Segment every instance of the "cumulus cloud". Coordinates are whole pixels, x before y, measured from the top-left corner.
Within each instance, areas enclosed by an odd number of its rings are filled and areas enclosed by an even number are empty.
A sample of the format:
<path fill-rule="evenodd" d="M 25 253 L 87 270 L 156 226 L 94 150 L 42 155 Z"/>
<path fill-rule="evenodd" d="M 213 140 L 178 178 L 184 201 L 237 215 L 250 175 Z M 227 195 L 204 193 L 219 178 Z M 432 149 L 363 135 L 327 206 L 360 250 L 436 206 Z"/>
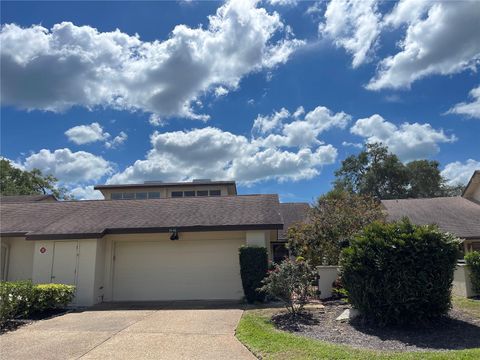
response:
<path fill-rule="evenodd" d="M 187 180 L 195 178 L 234 179 L 244 184 L 250 184 L 260 181 L 272 179 L 279 181 L 294 181 L 311 178 L 320 174 L 321 168 L 325 165 L 334 163 L 337 157 L 337 148 L 313 138 L 312 132 L 316 136 L 333 126 L 345 127 L 350 117 L 343 113 L 334 114 L 324 107 L 318 107 L 301 118 L 305 111 L 297 109 L 295 118 L 288 110 L 283 109 L 269 116 L 260 116 L 255 120 L 252 132 L 256 132 L 261 136 L 250 138 L 212 127 L 182 131 L 178 131 L 161 133 L 157 131 L 151 135 L 152 148 L 143 160 L 138 160 L 123 171 L 111 176 L 107 183 L 133 183 L 148 180 L 159 180 L 170 181 Z"/>
<path fill-rule="evenodd" d="M 369 60 L 374 47 L 381 30 L 380 19 L 381 15 L 377 9 L 378 0 L 364 0 L 360 1 L 352 0 L 332 0 L 328 5 L 324 15 L 326 21 L 319 25 L 319 31 L 324 37 L 332 39 L 337 47 L 343 47 L 347 52 L 353 56 L 352 65 L 355 68 Z"/>
<path fill-rule="evenodd" d="M 286 123 L 282 123 L 281 121 L 275 122 L 276 126 L 268 130 L 277 129 L 274 133 L 268 134 L 268 136 L 257 138 L 256 142 L 268 147 L 308 147 L 314 145 L 318 145 L 322 143 L 318 138 L 320 134 L 332 128 L 345 128 L 352 117 L 344 112 L 334 113 L 324 106 L 319 106 L 306 114 L 302 119 L 305 111 L 302 106 L 296 110 L 293 116 L 293 121 Z M 268 119 L 275 120 L 282 111 L 272 114 Z M 282 115 L 281 120 L 286 119 L 289 115 L 282 108 L 284 116 Z"/>
<path fill-rule="evenodd" d="M 36 109 L 52 111 L 62 111 L 76 105 L 92 108 L 100 106 L 126 110 L 140 110 L 164 117 L 175 116 L 206 120 L 209 116 L 196 113 L 192 106 L 199 97 L 221 87 L 227 91 L 235 90 L 244 76 L 252 72 L 271 69 L 286 62 L 294 51 L 305 42 L 292 38 L 277 13 L 268 13 L 265 9 L 257 7 L 257 1 L 231 0 L 219 7 L 214 15 L 208 16 L 208 27 L 191 28 L 185 25 L 178 25 L 173 29 L 169 38 L 163 41 L 143 42 L 138 35 L 131 36 L 118 30 L 111 32 L 101 32 L 89 26 L 78 26 L 68 22 L 58 23 L 49 30 L 37 24 L 26 29 L 14 24 L 3 25 L 0 35 L 1 46 L 1 93 L 2 103 L 29 110 Z"/>
<path fill-rule="evenodd" d="M 404 23 L 408 24 L 405 37 L 400 43 L 400 50 L 397 54 L 387 57 L 380 62 L 376 76 L 368 83 L 367 88 L 371 90 L 378 90 L 386 88 L 409 88 L 414 81 L 434 74 L 447 75 L 458 73 L 468 69 L 476 69 L 480 56 L 480 41 L 478 31 L 478 25 L 480 21 L 480 7 L 477 1 L 458 1 L 432 2 L 408 0 L 403 0 L 394 8 L 393 13 L 386 17 L 386 24 L 397 27 Z"/>
<path fill-rule="evenodd" d="M 79 186 L 74 188 L 70 190 L 70 195 L 72 195 L 75 199 L 80 200 L 102 200 L 105 198 L 104 197 L 100 191 L 96 190 L 94 190 L 94 186 L 92 185 L 89 185 L 85 186 Z"/>
<path fill-rule="evenodd" d="M 434 155 L 439 152 L 439 144 L 444 143 L 451 143 L 457 140 L 455 135 L 447 136 L 442 129 L 438 130 L 434 129 L 430 124 L 409 123 L 405 122 L 399 126 L 385 120 L 382 116 L 376 114 L 366 118 L 357 120 L 351 129 L 351 133 L 364 137 L 368 143 L 380 142 L 388 146 L 389 150 L 396 154 L 402 161 L 407 161 L 424 158 Z"/>
<path fill-rule="evenodd" d="M 475 170 L 480 170 L 480 162 L 472 159 L 468 159 L 465 163 L 458 161 L 447 164 L 444 169 L 441 173 L 442 176 L 448 180 L 448 185 L 466 185 L 473 174 Z"/>
<path fill-rule="evenodd" d="M 22 165 L 25 169 L 30 170 L 36 168 L 41 170 L 45 174 L 49 174 L 55 176 L 61 183 L 75 183 L 92 181 L 97 180 L 113 172 L 112 164 L 101 157 L 84 151 L 73 152 L 67 148 L 54 150 L 53 152 L 44 148 L 37 153 L 32 154 L 26 158 Z"/>
<path fill-rule="evenodd" d="M 472 99 L 472 102 L 462 102 L 457 104 L 446 113 L 453 114 L 459 114 L 474 118 L 480 118 L 480 86 L 471 90 L 469 94 Z"/>
<path fill-rule="evenodd" d="M 111 140 L 105 142 L 105 147 L 110 149 L 111 148 L 115 148 L 121 145 L 128 139 L 128 135 L 125 132 L 121 131 L 120 133 Z"/>
<path fill-rule="evenodd" d="M 70 128 L 65 133 L 69 140 L 73 142 L 78 145 L 80 145 L 99 141 L 103 141 L 109 138 L 111 134 L 104 132 L 102 126 L 98 123 L 95 122 L 89 125 L 81 125 Z"/>

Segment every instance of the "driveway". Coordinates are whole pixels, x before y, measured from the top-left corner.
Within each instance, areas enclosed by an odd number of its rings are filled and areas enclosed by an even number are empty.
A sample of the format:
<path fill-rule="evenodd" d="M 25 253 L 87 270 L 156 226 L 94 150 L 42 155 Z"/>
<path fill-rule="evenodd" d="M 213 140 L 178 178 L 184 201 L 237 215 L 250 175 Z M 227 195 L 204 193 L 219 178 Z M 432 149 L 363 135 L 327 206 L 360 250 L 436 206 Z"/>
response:
<path fill-rule="evenodd" d="M 231 359 L 256 359 L 234 336 L 236 326 L 243 312 L 237 305 L 190 302 L 178 302 L 180 303 L 103 305 L 87 309 L 86 311 L 69 313 L 52 319 L 39 321 L 0 336 L 1 359 L 146 359 Z"/>

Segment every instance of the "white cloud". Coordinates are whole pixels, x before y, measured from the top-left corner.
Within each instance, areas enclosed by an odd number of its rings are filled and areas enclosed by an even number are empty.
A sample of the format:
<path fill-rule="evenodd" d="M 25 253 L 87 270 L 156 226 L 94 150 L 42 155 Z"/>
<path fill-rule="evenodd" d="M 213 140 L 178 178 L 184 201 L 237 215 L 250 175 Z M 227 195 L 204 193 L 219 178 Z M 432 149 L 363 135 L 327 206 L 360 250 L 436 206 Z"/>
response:
<path fill-rule="evenodd" d="M 321 133 L 335 127 L 342 129 L 346 127 L 351 118 L 349 115 L 343 112 L 335 113 L 331 112 L 327 107 L 319 106 L 307 113 L 302 120 L 300 117 L 305 113 L 303 107 L 298 108 L 294 114 L 294 121 L 275 127 L 278 131 L 265 137 L 259 138 L 255 141 L 268 147 L 307 147 L 322 144 L 318 138 Z"/>
<path fill-rule="evenodd" d="M 274 6 L 292 6 L 297 5 L 299 0 L 267 0 L 268 3 Z"/>
<path fill-rule="evenodd" d="M 121 145 L 128 139 L 128 135 L 125 132 L 121 131 L 117 136 L 110 141 L 110 140 L 105 142 L 105 147 L 110 149 L 111 148 L 115 148 Z"/>
<path fill-rule="evenodd" d="M 372 48 L 374 48 L 381 29 L 380 19 L 381 15 L 377 9 L 378 0 L 364 0 L 360 1 L 352 0 L 332 0 L 328 5 L 324 15 L 326 21 L 320 24 L 319 31 L 324 37 L 332 39 L 337 47 L 342 47 L 353 56 L 352 65 L 355 68 L 371 59 Z"/>
<path fill-rule="evenodd" d="M 102 126 L 98 123 L 95 122 L 89 125 L 81 125 L 70 128 L 65 133 L 69 140 L 73 142 L 78 145 L 90 143 L 98 141 L 104 141 L 110 137 L 110 133 L 104 132 Z"/>
<path fill-rule="evenodd" d="M 149 123 L 153 126 L 161 126 L 159 127 L 166 125 L 165 121 L 157 114 L 151 114 L 149 117 Z"/>
<path fill-rule="evenodd" d="M 455 135 L 447 136 L 442 129 L 438 130 L 434 129 L 430 124 L 409 123 L 405 122 L 399 126 L 387 121 L 379 115 L 375 114 L 368 118 L 358 119 L 351 129 L 351 133 L 364 137 L 368 143 L 380 142 L 388 146 L 389 150 L 397 155 L 403 161 L 407 161 L 429 157 L 439 152 L 439 143 L 450 143 L 456 141 Z"/>
<path fill-rule="evenodd" d="M 50 174 L 56 177 L 60 182 L 67 183 L 74 183 L 98 180 L 103 176 L 111 174 L 113 170 L 111 164 L 101 157 L 84 151 L 73 152 L 69 148 L 59 149 L 52 152 L 46 149 L 41 149 L 38 153 L 30 154 L 22 164 L 25 169 L 30 170 L 34 168 L 40 169 L 45 174 Z"/>
<path fill-rule="evenodd" d="M 344 141 L 342 142 L 342 146 L 348 147 L 352 147 L 359 148 L 359 149 L 363 148 L 363 144 L 361 143 L 355 143 Z"/>
<path fill-rule="evenodd" d="M 472 98 L 472 102 L 463 102 L 457 104 L 452 108 L 446 113 L 453 114 L 459 114 L 474 118 L 480 118 L 480 86 L 473 89 L 469 92 L 470 97 Z"/>
<path fill-rule="evenodd" d="M 344 113 L 332 114 L 327 108 L 319 107 L 307 114 L 303 120 L 295 119 L 290 123 L 282 125 L 281 120 L 274 121 L 274 126 L 267 122 L 259 125 L 259 121 L 255 120 L 258 129 L 263 129 L 267 132 L 280 131 L 285 135 L 270 133 L 267 138 L 260 137 L 251 139 L 212 127 L 182 131 L 160 133 L 156 131 L 151 137 L 152 148 L 144 160 L 138 160 L 123 171 L 112 176 L 107 183 L 132 183 L 150 180 L 176 181 L 197 178 L 234 179 L 246 185 L 269 179 L 280 181 L 308 179 L 318 175 L 323 165 L 335 163 L 338 151 L 331 145 L 326 145 L 317 139 L 306 141 L 293 130 L 304 123 L 318 136 L 321 132 L 333 126 L 345 126 L 350 117 Z M 280 118 L 292 117 L 287 109 L 283 109 L 278 113 L 288 114 Z M 275 142 L 268 137 L 279 136 Z M 273 114 L 270 118 L 277 116 Z"/>
<path fill-rule="evenodd" d="M 226 95 L 230 92 L 227 89 L 221 86 L 220 86 L 216 88 L 214 92 L 215 97 L 221 97 Z"/>
<path fill-rule="evenodd" d="M 140 110 L 164 117 L 175 116 L 206 120 L 209 116 L 195 113 L 192 107 L 199 97 L 221 86 L 228 91 L 235 90 L 244 76 L 252 72 L 271 69 L 286 62 L 292 53 L 305 42 L 292 38 L 277 13 L 268 13 L 264 8 L 257 8 L 257 1 L 231 0 L 219 7 L 214 15 L 208 16 L 208 27 L 191 28 L 185 25 L 178 25 L 173 29 L 169 38 L 163 41 L 146 42 L 141 40 L 138 35 L 131 36 L 118 30 L 111 32 L 101 32 L 89 26 L 77 26 L 69 22 L 54 25 L 50 30 L 38 25 L 25 28 L 12 24 L 3 25 L 0 33 L 1 49 L 1 97 L 3 103 L 30 110 L 37 109 L 52 111 L 62 111 L 76 105 L 92 108 L 103 106 L 119 109 Z"/>
<path fill-rule="evenodd" d="M 386 88 L 409 88 L 414 81 L 432 75 L 449 75 L 458 73 L 468 69 L 475 69 L 480 59 L 480 43 L 479 39 L 480 7 L 477 1 L 460 1 L 426 2 L 422 0 L 404 0 L 399 3 L 390 14 L 385 17 L 385 25 L 397 27 L 406 22 L 407 26 L 405 38 L 400 42 L 400 51 L 396 54 L 383 59 L 379 64 L 376 76 L 370 80 L 367 88 L 371 90 L 378 90 Z"/>
<path fill-rule="evenodd" d="M 100 191 L 96 190 L 94 190 L 94 186 L 93 185 L 89 185 L 84 187 L 80 186 L 76 187 L 70 190 L 70 193 L 75 199 L 80 200 L 102 200 L 105 198 L 104 197 Z"/>
<path fill-rule="evenodd" d="M 287 109 L 283 108 L 279 112 L 275 112 L 271 115 L 264 116 L 258 115 L 254 122 L 253 130 L 261 134 L 265 134 L 277 129 L 282 125 L 282 121 L 290 117 L 290 113 Z"/>
<path fill-rule="evenodd" d="M 444 169 L 441 173 L 442 176 L 448 180 L 448 185 L 466 185 L 472 176 L 475 170 L 480 170 L 480 162 L 472 159 L 468 159 L 465 163 L 458 161 L 447 164 Z"/>

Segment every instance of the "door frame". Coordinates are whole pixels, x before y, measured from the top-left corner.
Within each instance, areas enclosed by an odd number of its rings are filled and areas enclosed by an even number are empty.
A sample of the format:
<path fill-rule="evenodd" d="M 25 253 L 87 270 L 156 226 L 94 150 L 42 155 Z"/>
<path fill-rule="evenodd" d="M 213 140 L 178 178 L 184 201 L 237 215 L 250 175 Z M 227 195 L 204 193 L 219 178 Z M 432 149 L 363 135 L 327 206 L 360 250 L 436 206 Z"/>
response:
<path fill-rule="evenodd" d="M 76 251 L 75 270 L 74 283 L 75 289 L 75 293 L 78 282 L 78 271 L 79 259 L 80 251 L 78 239 L 77 241 L 68 240 L 64 240 L 66 241 L 54 241 L 53 248 L 52 261 L 50 275 L 50 283 L 56 283 L 54 282 L 53 281 L 54 277 L 53 273 L 55 261 L 55 254 L 56 244 L 59 243 L 68 243 L 66 242 L 75 243 L 76 245 Z"/>

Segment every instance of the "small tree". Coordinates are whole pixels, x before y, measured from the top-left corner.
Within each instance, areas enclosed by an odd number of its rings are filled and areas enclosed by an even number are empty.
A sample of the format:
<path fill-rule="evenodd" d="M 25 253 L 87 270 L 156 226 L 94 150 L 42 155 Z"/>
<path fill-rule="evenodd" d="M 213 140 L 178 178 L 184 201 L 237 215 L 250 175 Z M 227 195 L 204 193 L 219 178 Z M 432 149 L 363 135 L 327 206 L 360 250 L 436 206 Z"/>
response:
<path fill-rule="evenodd" d="M 288 231 L 288 246 L 293 253 L 308 260 L 312 266 L 325 265 L 337 265 L 342 248 L 348 245 L 348 240 L 365 226 L 375 221 L 384 220 L 384 215 L 380 207 L 379 202 L 368 196 L 355 194 L 339 190 L 334 190 L 320 197 L 311 211 L 308 222 L 292 226 Z"/>
<path fill-rule="evenodd" d="M 375 223 L 368 226 L 351 242 L 351 246 L 343 250 L 341 263 L 342 269 L 342 281 L 348 293 L 349 302 L 359 310 L 363 317 L 379 325 L 401 325 L 425 321 L 445 314 L 451 306 L 451 289 L 454 270 L 457 259 L 459 241 L 453 235 L 439 231 L 435 226 L 420 226 L 412 224 L 406 219 L 400 222 L 387 224 Z"/>
<path fill-rule="evenodd" d="M 474 251 L 467 253 L 465 256 L 466 263 L 470 268 L 471 273 L 470 275 L 473 288 L 474 291 L 478 294 L 480 294 L 480 252 L 478 251 Z"/>
<path fill-rule="evenodd" d="M 295 316 L 302 311 L 309 298 L 313 293 L 311 285 L 315 278 L 316 274 L 307 263 L 301 257 L 296 260 L 287 259 L 279 264 L 275 264 L 274 268 L 263 281 L 263 285 L 260 290 L 277 299 L 283 302 L 288 311 L 291 315 Z"/>
<path fill-rule="evenodd" d="M 263 279 L 266 277 L 268 268 L 268 255 L 265 247 L 251 246 L 244 246 L 239 249 L 239 255 L 241 278 L 245 296 L 248 302 L 252 303 L 256 301 L 264 301 L 265 294 L 257 289 L 261 286 L 261 284 Z"/>

